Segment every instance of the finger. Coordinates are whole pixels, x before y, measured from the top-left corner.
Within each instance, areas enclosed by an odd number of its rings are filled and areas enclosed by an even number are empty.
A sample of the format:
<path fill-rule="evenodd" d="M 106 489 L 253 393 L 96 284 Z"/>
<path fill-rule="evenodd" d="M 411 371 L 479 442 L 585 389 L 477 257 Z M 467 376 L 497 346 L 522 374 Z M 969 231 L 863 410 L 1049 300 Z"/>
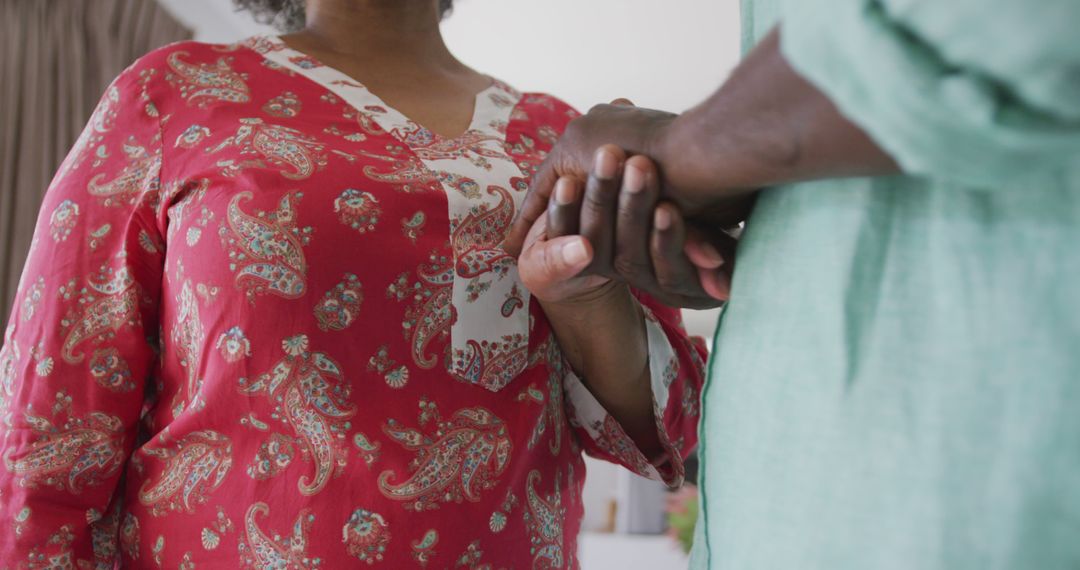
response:
<path fill-rule="evenodd" d="M 627 160 L 624 170 L 619 200 L 615 234 L 614 270 L 621 278 L 635 287 L 646 290 L 655 288 L 656 282 L 649 250 L 649 240 L 653 216 L 660 193 L 657 173 L 653 162 L 645 156 L 638 155 Z"/>
<path fill-rule="evenodd" d="M 626 98 L 618 98 L 614 100 L 609 104 L 616 106 L 620 106 L 635 107 L 634 103 L 630 100 Z"/>
<path fill-rule="evenodd" d="M 559 178 L 550 159 L 546 159 L 539 168 L 511 226 L 501 246 L 509 255 L 516 257 L 520 255 L 525 237 L 537 219 L 546 211 L 547 205 L 555 184 Z"/>
<path fill-rule="evenodd" d="M 548 223 L 547 213 L 545 212 L 537 220 L 533 225 L 529 232 L 524 239 L 522 254 L 522 258 L 538 243 L 548 239 L 547 227 Z"/>
<path fill-rule="evenodd" d="M 620 148 L 613 145 L 605 145 L 597 149 L 586 186 L 580 217 L 580 234 L 587 238 L 594 250 L 594 258 L 588 269 L 590 273 L 612 277 L 614 273 L 612 266 L 614 251 L 614 231 L 617 213 L 619 189 L 619 172 L 626 155 Z"/>
<path fill-rule="evenodd" d="M 573 178 L 563 177 L 555 185 L 552 198 L 549 202 L 547 212 L 547 235 L 551 238 L 578 234 L 581 208 L 581 192 L 579 182 Z"/>
<path fill-rule="evenodd" d="M 738 245 L 738 239 L 725 230 L 702 231 L 690 225 L 688 229 L 687 240 L 684 249 L 687 256 L 693 264 L 699 267 L 710 269 L 717 269 L 726 265 L 725 271 L 730 272 L 734 264 L 736 249 Z"/>
<path fill-rule="evenodd" d="M 664 203 L 659 205 L 655 210 L 650 248 L 653 266 L 659 288 L 667 297 L 676 296 L 708 304 L 708 293 L 702 288 L 698 268 L 694 266 L 684 254 L 686 235 L 686 225 L 677 209 L 673 205 Z"/>
<path fill-rule="evenodd" d="M 555 238 L 539 242 L 528 249 L 528 264 L 538 270 L 537 281 L 545 283 L 560 283 L 571 279 L 581 274 L 593 258 L 593 250 L 588 242 L 583 237 L 574 235 Z"/>
<path fill-rule="evenodd" d="M 721 270 L 712 270 L 698 267 L 698 281 L 702 288 L 708 296 L 719 301 L 726 301 L 730 298 L 731 278 L 730 274 Z"/>

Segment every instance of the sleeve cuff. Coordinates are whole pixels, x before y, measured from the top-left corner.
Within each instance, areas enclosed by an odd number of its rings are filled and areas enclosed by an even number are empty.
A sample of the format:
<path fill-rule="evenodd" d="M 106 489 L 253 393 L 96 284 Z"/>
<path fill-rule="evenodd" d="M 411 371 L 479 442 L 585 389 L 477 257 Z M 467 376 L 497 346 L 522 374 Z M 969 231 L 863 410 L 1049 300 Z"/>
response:
<path fill-rule="evenodd" d="M 645 315 L 654 411 L 658 434 L 664 450 L 658 457 L 647 457 L 615 418 L 606 410 L 569 366 L 564 367 L 567 371 L 564 381 L 569 422 L 587 435 L 598 448 L 638 475 L 676 487 L 682 484 L 685 472 L 681 455 L 673 443 L 673 438 L 664 424 L 664 412 L 668 405 L 670 386 L 679 374 L 679 360 L 662 326 L 649 309 L 642 305 Z"/>

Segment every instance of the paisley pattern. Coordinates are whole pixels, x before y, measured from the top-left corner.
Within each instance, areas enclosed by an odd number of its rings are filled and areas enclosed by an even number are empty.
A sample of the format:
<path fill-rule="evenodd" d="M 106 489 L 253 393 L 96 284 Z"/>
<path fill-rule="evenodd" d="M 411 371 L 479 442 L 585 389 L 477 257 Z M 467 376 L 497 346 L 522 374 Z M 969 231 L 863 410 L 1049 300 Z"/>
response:
<path fill-rule="evenodd" d="M 191 105 L 205 107 L 219 102 L 244 103 L 250 101 L 250 92 L 243 74 L 233 71 L 226 59 L 222 58 L 212 63 L 190 63 L 183 60 L 191 55 L 185 51 L 176 51 L 168 55 L 167 62 L 171 72 L 167 75 L 170 82 L 178 86 L 181 98 Z"/>
<path fill-rule="evenodd" d="M 292 526 L 290 534 L 283 537 L 277 534 L 269 535 L 259 527 L 257 517 L 266 516 L 271 512 L 267 503 L 258 502 L 251 506 L 244 517 L 246 539 L 240 543 L 241 568 L 255 570 L 312 570 L 321 566 L 321 559 L 308 556 L 307 552 L 310 530 L 316 516 L 305 510 L 300 512 Z"/>
<path fill-rule="evenodd" d="M 653 465 L 566 364 L 543 311 L 522 285 L 515 261 L 498 248 L 536 169 L 575 111 L 548 95 L 519 93 L 497 81 L 476 95 L 471 124 L 459 137 L 440 136 L 412 121 L 354 80 L 270 37 L 227 46 L 182 42 L 150 54 L 122 74 L 108 91 L 47 194 L 0 355 L 0 515 L 11 527 L 0 539 L 0 566 L 80 568 L 416 568 L 445 569 L 576 568 L 584 452 L 676 485 L 682 476 L 681 453 L 693 447 L 703 358 L 678 327 L 678 313 L 640 295 L 648 335 L 658 433 L 669 460 Z"/>
<path fill-rule="evenodd" d="M 201 354 L 206 337 L 199 314 L 198 303 L 190 281 L 184 281 L 177 301 L 179 309 L 171 336 L 180 359 L 180 364 L 187 372 L 186 388 L 181 394 L 187 403 L 178 402 L 173 405 L 174 416 L 179 414 L 187 406 L 198 406 L 198 395 L 202 381 L 199 377 Z"/>
<path fill-rule="evenodd" d="M 420 539 L 412 542 L 411 544 L 413 552 L 412 554 L 413 558 L 421 567 L 425 567 L 427 564 L 436 553 L 435 547 L 438 543 L 438 533 L 434 528 L 426 532 Z"/>
<path fill-rule="evenodd" d="M 14 337 L 15 327 L 13 323 L 7 327 L 4 336 L 4 343 L 0 351 L 0 421 L 4 418 L 8 410 L 10 400 L 14 395 L 14 385 L 17 378 L 18 366 L 21 357 L 18 342 Z"/>
<path fill-rule="evenodd" d="M 104 147 L 99 146 L 105 138 L 106 134 L 113 130 L 114 124 L 117 117 L 120 98 L 119 88 L 114 84 L 109 86 L 80 136 L 77 140 L 68 156 L 61 165 L 57 175 L 58 178 L 66 178 L 70 172 L 79 168 L 85 160 L 89 151 L 94 147 L 100 152 L 105 152 Z"/>
<path fill-rule="evenodd" d="M 227 160 L 218 164 L 224 166 L 222 173 L 226 176 L 237 176 L 241 170 L 248 168 L 268 168 L 267 163 L 274 167 L 286 178 L 292 180 L 302 180 L 310 177 L 318 169 L 324 168 L 327 164 L 325 145 L 297 130 L 283 126 L 268 124 L 258 118 L 240 118 L 240 126 L 235 133 L 218 145 L 207 150 L 212 155 L 234 147 L 239 151 L 240 160 Z"/>
<path fill-rule="evenodd" d="M 129 162 L 118 175 L 110 180 L 103 173 L 91 178 L 87 185 L 87 192 L 91 195 L 99 198 L 106 207 L 133 203 L 144 195 L 149 195 L 152 200 L 160 190 L 159 174 L 161 166 L 161 156 L 159 152 L 151 152 L 130 138 L 123 147 Z"/>
<path fill-rule="evenodd" d="M 301 477 L 298 482 L 299 492 L 304 495 L 313 495 L 321 491 L 333 475 L 340 475 L 347 464 L 348 447 L 344 436 L 350 420 L 355 414 L 355 407 L 349 403 L 350 385 L 343 377 L 339 365 L 323 353 L 309 351 L 308 338 L 303 334 L 286 339 L 282 344 L 287 358 L 278 362 L 270 372 L 261 375 L 252 382 L 241 381 L 241 390 L 250 394 L 264 394 L 275 402 L 275 414 L 291 428 L 303 453 L 314 465 L 314 475 Z"/>
<path fill-rule="evenodd" d="M 302 197 L 302 193 L 289 193 L 282 198 L 275 212 L 259 212 L 253 216 L 247 214 L 240 209 L 239 202 L 252 199 L 252 192 L 241 192 L 229 202 L 227 217 L 228 226 L 221 229 L 222 239 L 229 251 L 229 269 L 235 273 L 237 286 L 244 290 L 252 303 L 257 295 L 272 294 L 288 299 L 298 298 L 305 292 L 307 264 L 302 248 L 309 243 L 309 230 L 296 227 L 297 219 L 296 204 Z"/>
<path fill-rule="evenodd" d="M 83 289 L 79 301 L 84 308 L 81 313 L 61 323 L 67 330 L 62 346 L 61 355 L 66 362 L 73 364 L 81 362 L 86 356 L 82 353 L 74 352 L 81 344 L 117 331 L 126 326 L 137 326 L 141 323 L 138 311 L 139 297 L 138 286 L 125 267 L 111 273 L 107 270 L 96 276 L 88 279 L 88 289 Z"/>
<path fill-rule="evenodd" d="M 546 497 L 536 490 L 536 485 L 541 481 L 541 473 L 535 470 L 529 473 L 526 482 L 526 498 L 527 508 L 524 514 L 524 519 L 530 534 L 532 561 L 532 568 L 542 570 L 564 568 L 563 539 L 563 522 L 567 511 L 563 505 L 558 476 L 554 480 L 554 492 Z"/>
<path fill-rule="evenodd" d="M 418 279 L 410 285 L 407 276 L 402 276 L 388 288 L 387 294 L 400 300 L 412 298 L 412 306 L 406 311 L 402 326 L 404 336 L 409 342 L 413 359 L 418 366 L 425 369 L 434 368 L 438 361 L 438 357 L 429 353 L 429 346 L 434 342 L 449 336 L 451 325 L 456 315 L 451 301 L 452 297 L 453 270 L 450 257 L 433 252 L 428 258 L 428 262 L 421 265 L 417 271 Z"/>
<path fill-rule="evenodd" d="M 152 476 L 145 479 L 137 498 L 157 517 L 171 511 L 192 513 L 199 506 L 206 503 L 213 492 L 221 485 L 231 468 L 233 459 L 232 443 L 228 437 L 209 429 L 192 433 L 170 444 L 163 444 L 159 447 L 148 447 L 143 450 L 149 456 L 157 458 L 165 462 L 156 481 Z"/>
<path fill-rule="evenodd" d="M 421 424 L 434 423 L 434 428 L 429 432 L 404 427 L 392 418 L 384 428 L 385 433 L 403 447 L 417 455 L 411 464 L 416 467 L 411 474 L 399 483 L 393 483 L 397 478 L 392 470 L 381 472 L 378 481 L 379 489 L 388 498 L 406 502 L 406 508 L 419 511 L 438 508 L 438 502 L 480 501 L 480 492 L 494 487 L 497 478 L 506 469 L 512 449 L 512 443 L 504 423 L 488 410 L 481 408 L 468 408 L 457 411 L 449 420 L 443 421 L 432 405 L 433 417 L 421 416 Z"/>
<path fill-rule="evenodd" d="M 123 462 L 124 427 L 118 417 L 92 411 L 86 418 L 69 418 L 64 424 L 57 426 L 44 417 L 25 413 L 25 420 L 35 437 L 34 441 L 19 454 L 10 449 L 3 454 L 4 466 L 19 480 L 19 484 L 31 488 L 42 486 L 78 495 L 85 487 L 99 484 L 117 471 Z"/>

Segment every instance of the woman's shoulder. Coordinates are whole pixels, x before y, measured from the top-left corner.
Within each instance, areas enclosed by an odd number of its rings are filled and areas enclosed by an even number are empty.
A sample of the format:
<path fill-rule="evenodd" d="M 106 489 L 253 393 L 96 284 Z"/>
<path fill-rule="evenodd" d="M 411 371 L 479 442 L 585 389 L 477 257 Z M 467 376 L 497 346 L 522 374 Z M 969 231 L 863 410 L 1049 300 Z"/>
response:
<path fill-rule="evenodd" d="M 539 126 L 548 126 L 561 132 L 569 122 L 581 115 L 574 107 L 556 96 L 543 92 L 525 92 L 521 94 L 512 116 L 512 120 L 519 120 Z"/>
<path fill-rule="evenodd" d="M 171 43 L 148 52 L 133 62 L 121 75 L 138 77 L 158 73 L 167 74 L 171 73 L 190 74 L 228 70 L 237 58 L 249 55 L 257 57 L 259 37 L 252 37 L 232 43 L 212 43 L 193 40 L 185 40 Z"/>

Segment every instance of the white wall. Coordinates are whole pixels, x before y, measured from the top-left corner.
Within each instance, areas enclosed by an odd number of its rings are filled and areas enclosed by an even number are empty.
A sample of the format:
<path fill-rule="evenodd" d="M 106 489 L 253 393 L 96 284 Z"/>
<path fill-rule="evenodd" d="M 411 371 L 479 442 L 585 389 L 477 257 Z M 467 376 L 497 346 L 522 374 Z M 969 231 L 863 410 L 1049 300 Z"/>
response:
<path fill-rule="evenodd" d="M 456 0 L 455 12 L 444 24 L 445 39 L 458 57 L 477 70 L 497 77 L 522 90 L 543 91 L 556 95 L 583 111 L 596 103 L 624 96 L 639 105 L 679 112 L 701 101 L 718 86 L 738 60 L 739 28 L 738 0 Z M 196 31 L 197 40 L 227 43 L 256 33 L 273 33 L 267 28 L 257 25 L 245 14 L 235 13 L 230 0 L 159 0 Z M 690 332 L 709 338 L 717 312 L 686 312 Z"/>

